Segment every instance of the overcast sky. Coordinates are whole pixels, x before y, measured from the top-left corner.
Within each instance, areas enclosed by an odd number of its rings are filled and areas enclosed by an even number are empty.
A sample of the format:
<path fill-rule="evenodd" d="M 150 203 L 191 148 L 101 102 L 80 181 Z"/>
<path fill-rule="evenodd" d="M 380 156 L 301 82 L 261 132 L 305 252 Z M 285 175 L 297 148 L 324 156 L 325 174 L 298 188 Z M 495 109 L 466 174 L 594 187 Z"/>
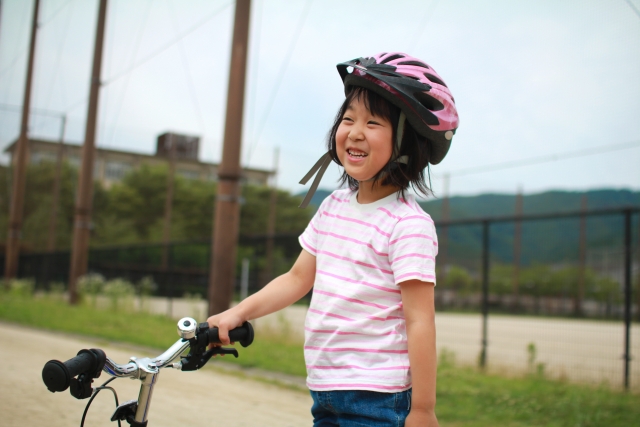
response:
<path fill-rule="evenodd" d="M 275 148 L 280 147 L 279 187 L 298 193 L 306 188 L 296 183 L 324 152 L 324 139 L 344 95 L 335 63 L 384 51 L 404 51 L 432 65 L 451 88 L 460 114 L 460 125 L 447 158 L 432 170 L 434 191 L 442 196 L 444 174 L 451 173 L 450 194 L 469 195 L 491 192 L 514 193 L 519 186 L 528 194 L 553 189 L 627 188 L 640 191 L 640 0 L 487 1 L 459 0 L 253 0 L 242 156 L 243 166 L 272 168 Z M 231 0 L 109 0 L 97 139 L 98 146 L 153 154 L 157 135 L 170 131 L 201 136 L 200 159 L 218 162 L 221 156 L 234 4 Z M 68 114 L 67 141 L 80 143 L 84 133 L 98 0 L 41 0 L 32 108 Z M 19 135 L 20 113 L 8 107 L 22 105 L 32 6 L 31 0 L 3 0 L 0 25 L 0 146 L 4 147 Z M 58 139 L 60 118 L 33 114 L 30 125 L 32 137 Z M 324 177 L 321 188 L 335 189 L 338 169 L 334 164 Z"/>

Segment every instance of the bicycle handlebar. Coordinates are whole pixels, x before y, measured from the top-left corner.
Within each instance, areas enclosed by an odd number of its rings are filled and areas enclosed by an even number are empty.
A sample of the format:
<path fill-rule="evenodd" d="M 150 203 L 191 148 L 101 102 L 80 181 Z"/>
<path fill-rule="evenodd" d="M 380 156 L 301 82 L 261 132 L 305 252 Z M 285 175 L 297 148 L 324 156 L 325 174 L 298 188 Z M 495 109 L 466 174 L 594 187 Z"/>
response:
<path fill-rule="evenodd" d="M 247 347 L 253 342 L 254 336 L 254 332 L 253 328 L 250 323 L 246 322 L 239 327 L 233 329 L 228 332 L 229 336 L 231 342 L 239 342 L 243 347 Z M 210 328 L 206 332 L 208 344 L 216 344 L 221 342 L 218 335 L 218 327 Z"/>
<path fill-rule="evenodd" d="M 99 377 L 101 370 L 114 377 L 130 377 L 140 379 L 147 373 L 156 373 L 160 368 L 169 367 L 184 370 L 192 370 L 201 368 L 213 354 L 238 354 L 234 349 L 224 349 L 219 347 L 206 351 L 207 345 L 220 343 L 218 335 L 218 328 L 209 328 L 207 323 L 197 324 L 192 318 L 183 318 L 178 323 L 178 333 L 182 337 L 163 353 L 155 358 L 132 359 L 128 364 L 118 364 L 105 355 L 101 349 L 81 350 L 78 355 L 64 362 L 53 360 L 48 361 L 43 368 L 42 377 L 45 384 L 50 392 L 61 392 L 67 389 L 73 381 L 74 377 L 84 374 L 89 375 L 91 379 Z M 232 342 L 239 342 L 243 347 L 247 347 L 253 342 L 254 336 L 253 326 L 246 322 L 241 326 L 229 331 L 229 337 Z M 173 363 L 187 348 L 191 348 L 189 355 L 177 363 Z M 194 364 L 189 362 L 192 355 L 200 360 Z M 201 360 L 203 355 L 206 360 Z"/>
<path fill-rule="evenodd" d="M 63 363 L 56 360 L 52 360 L 46 363 L 42 372 L 42 377 L 45 384 L 51 392 L 60 392 L 66 390 L 70 385 L 73 378 L 84 373 L 90 373 L 94 379 L 99 375 L 106 361 L 106 355 L 102 350 L 98 349 L 85 350 L 80 350 L 76 356 Z"/>
<path fill-rule="evenodd" d="M 70 387 L 71 394 L 79 400 L 93 396 L 102 388 L 94 390 L 91 386 L 94 378 L 99 378 L 101 370 L 114 377 L 128 377 L 142 381 L 138 401 L 128 401 L 118 406 L 111 419 L 112 421 L 125 420 L 133 427 L 147 427 L 147 418 L 152 394 L 160 369 L 165 367 L 188 371 L 200 369 L 214 354 L 232 354 L 238 358 L 237 349 L 217 346 L 208 349 L 210 344 L 220 344 L 218 328 L 210 328 L 207 322 L 198 324 L 193 318 L 184 318 L 178 321 L 178 334 L 182 337 L 163 353 L 155 358 L 131 358 L 129 363 L 123 365 L 115 363 L 101 349 L 82 350 L 74 357 L 64 362 L 53 360 L 46 363 L 42 372 L 43 381 L 51 392 L 61 392 Z M 238 342 L 245 348 L 253 342 L 254 334 L 252 325 L 246 322 L 241 326 L 228 332 L 231 342 Z M 188 347 L 189 351 L 188 355 L 182 355 Z M 180 361 L 176 363 L 172 362 L 180 357 Z M 93 398 L 88 402 L 89 406 Z"/>

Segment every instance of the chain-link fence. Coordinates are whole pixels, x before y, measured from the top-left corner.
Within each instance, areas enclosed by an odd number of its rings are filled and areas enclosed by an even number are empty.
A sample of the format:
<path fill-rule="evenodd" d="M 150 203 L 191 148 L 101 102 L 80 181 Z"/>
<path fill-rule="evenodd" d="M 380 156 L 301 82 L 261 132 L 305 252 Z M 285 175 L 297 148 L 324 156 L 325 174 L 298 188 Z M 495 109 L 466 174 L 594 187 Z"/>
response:
<path fill-rule="evenodd" d="M 477 365 L 489 370 L 537 375 L 580 381 L 603 382 L 620 387 L 640 388 L 640 245 L 639 208 L 616 209 L 437 222 L 439 244 L 436 302 L 439 350 L 454 354 L 458 362 Z M 174 298 L 197 295 L 206 298 L 209 278 L 210 240 L 91 249 L 88 269 L 109 278 L 121 277 L 135 283 L 148 275 L 157 285 L 156 295 Z M 245 276 L 249 295 L 258 290 L 272 278 L 288 270 L 300 252 L 296 234 L 274 236 L 244 236 L 240 238 L 237 260 L 236 296 L 241 294 L 241 279 Z M 57 252 L 46 254 L 21 254 L 19 276 L 35 278 L 36 289 L 46 289 L 54 282 L 68 282 L 69 252 Z"/>
<path fill-rule="evenodd" d="M 501 372 L 529 372 L 534 375 L 640 388 L 640 360 L 631 356 L 640 354 L 640 291 L 640 234 L 638 224 L 639 208 L 617 209 L 451 221 L 438 224 L 440 244 L 437 298 L 438 324 L 438 346 L 454 353 L 459 361 Z"/>

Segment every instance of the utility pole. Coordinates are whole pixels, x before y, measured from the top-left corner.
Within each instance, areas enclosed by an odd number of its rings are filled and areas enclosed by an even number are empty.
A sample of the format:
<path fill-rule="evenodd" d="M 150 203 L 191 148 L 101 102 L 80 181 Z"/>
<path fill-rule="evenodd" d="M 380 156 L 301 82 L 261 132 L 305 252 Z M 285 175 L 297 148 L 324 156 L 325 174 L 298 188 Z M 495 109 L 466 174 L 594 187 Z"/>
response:
<path fill-rule="evenodd" d="M 212 315 L 228 309 L 232 299 L 235 279 L 237 245 L 239 226 L 239 209 L 241 168 L 240 161 L 244 98 L 250 11 L 250 0 L 237 0 L 236 4 L 232 44 L 222 161 L 218 171 L 218 183 L 212 243 L 212 253 L 208 295 L 208 313 Z"/>
<path fill-rule="evenodd" d="M 86 274 L 87 268 L 90 231 L 92 215 L 93 181 L 93 170 L 95 154 L 95 145 L 96 125 L 99 96 L 103 44 L 107 5 L 107 0 L 100 0 L 99 6 L 90 91 L 89 103 L 85 133 L 85 137 L 82 149 L 82 159 L 76 199 L 69 281 L 69 295 L 71 305 L 78 302 L 76 286 L 78 278 Z"/>
<path fill-rule="evenodd" d="M 267 226 L 266 255 L 266 264 L 263 273 L 262 286 L 264 286 L 273 279 L 273 259 L 274 243 L 276 224 L 277 194 L 277 178 L 279 163 L 279 149 L 276 147 L 274 154 L 274 171 L 270 196 L 269 214 Z"/>
<path fill-rule="evenodd" d="M 33 75 L 37 28 L 38 24 L 39 0 L 35 0 L 34 4 L 29 53 L 21 122 L 20 134 L 14 150 L 13 159 L 13 173 L 9 219 L 9 226 L 6 245 L 5 266 L 5 279 L 14 279 L 17 275 L 24 206 L 24 196 L 26 184 L 26 166 L 28 150 L 28 138 L 29 116 Z"/>
<path fill-rule="evenodd" d="M 67 117 L 66 114 L 61 117 L 61 127 L 58 152 L 56 162 L 56 167 L 53 186 L 52 203 L 50 214 L 49 228 L 48 232 L 47 251 L 50 252 L 54 252 L 56 248 L 57 226 L 57 219 L 59 208 L 62 164 L 64 155 L 64 143 Z"/>
<path fill-rule="evenodd" d="M 163 233 L 162 269 L 165 270 L 168 268 L 170 243 L 171 237 L 171 225 L 174 188 L 174 182 L 177 148 L 175 139 L 173 133 L 169 133 L 167 136 L 167 140 L 170 146 L 169 149 L 169 167 L 167 179 L 167 190 L 165 204 L 165 209 Z"/>

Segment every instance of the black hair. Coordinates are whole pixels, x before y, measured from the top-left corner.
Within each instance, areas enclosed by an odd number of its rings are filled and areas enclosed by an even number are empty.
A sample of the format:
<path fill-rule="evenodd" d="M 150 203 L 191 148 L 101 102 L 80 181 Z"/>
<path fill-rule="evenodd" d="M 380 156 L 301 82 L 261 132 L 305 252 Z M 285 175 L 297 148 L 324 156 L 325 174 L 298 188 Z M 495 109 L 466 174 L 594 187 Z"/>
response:
<path fill-rule="evenodd" d="M 399 108 L 376 93 L 359 86 L 352 86 L 352 90 L 347 95 L 336 116 L 327 137 L 327 147 L 333 161 L 342 166 L 336 151 L 336 134 L 343 117 L 351 103 L 356 100 L 362 101 L 367 109 L 374 115 L 385 119 L 392 124 L 392 143 L 394 147 L 392 152 L 394 157 L 407 156 L 407 164 L 394 162 L 388 162 L 372 179 L 374 185 L 392 185 L 400 188 L 400 197 L 404 199 L 406 191 L 411 185 L 416 192 L 427 197 L 433 194 L 431 187 L 429 163 L 431 144 L 427 139 L 419 135 L 406 120 L 399 154 L 396 150 L 397 128 L 401 112 Z M 356 191 L 359 187 L 359 182 L 343 171 L 342 175 L 339 180 L 341 186 L 347 184 L 351 190 Z"/>

